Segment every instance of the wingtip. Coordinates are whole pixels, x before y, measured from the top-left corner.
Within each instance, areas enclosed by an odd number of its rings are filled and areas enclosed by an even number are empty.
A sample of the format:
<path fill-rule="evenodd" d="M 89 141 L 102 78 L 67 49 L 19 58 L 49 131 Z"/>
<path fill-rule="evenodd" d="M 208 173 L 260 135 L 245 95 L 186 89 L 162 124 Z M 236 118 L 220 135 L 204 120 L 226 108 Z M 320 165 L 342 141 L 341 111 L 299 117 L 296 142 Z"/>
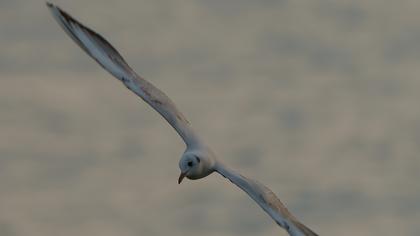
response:
<path fill-rule="evenodd" d="M 52 3 L 47 1 L 46 4 L 46 5 L 50 11 L 54 12 L 54 10 L 60 10 L 59 7 Z"/>
<path fill-rule="evenodd" d="M 46 1 L 46 5 L 51 11 L 58 10 L 59 12 L 63 11 L 58 6 L 50 2 Z"/>
<path fill-rule="evenodd" d="M 47 6 L 49 11 L 53 14 L 54 17 L 56 17 L 60 14 L 61 10 L 59 7 L 48 1 L 46 1 L 46 6 Z"/>

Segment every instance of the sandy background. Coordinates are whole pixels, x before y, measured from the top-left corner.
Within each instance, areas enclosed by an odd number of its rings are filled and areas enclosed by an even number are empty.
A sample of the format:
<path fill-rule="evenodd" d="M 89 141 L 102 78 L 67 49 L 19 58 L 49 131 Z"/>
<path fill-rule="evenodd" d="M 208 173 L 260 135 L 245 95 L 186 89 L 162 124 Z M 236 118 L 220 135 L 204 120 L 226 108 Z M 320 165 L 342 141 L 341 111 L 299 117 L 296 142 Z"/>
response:
<path fill-rule="evenodd" d="M 102 34 L 118 48 L 133 68 L 168 94 L 202 135 L 228 164 L 268 185 L 304 223 L 321 235 L 399 235 L 420 236 L 420 78 L 420 0 L 389 1 L 265 0 L 260 1 L 218 0 L 183 1 L 143 0 L 102 1 L 96 0 L 57 1 L 59 5 L 86 24 Z M 216 174 L 205 179 L 177 184 L 178 160 L 184 149 L 181 139 L 154 111 L 103 70 L 70 40 L 52 19 L 42 0 L 0 0 L 0 236 L 50 236 L 219 235 L 287 235 L 242 192 Z"/>

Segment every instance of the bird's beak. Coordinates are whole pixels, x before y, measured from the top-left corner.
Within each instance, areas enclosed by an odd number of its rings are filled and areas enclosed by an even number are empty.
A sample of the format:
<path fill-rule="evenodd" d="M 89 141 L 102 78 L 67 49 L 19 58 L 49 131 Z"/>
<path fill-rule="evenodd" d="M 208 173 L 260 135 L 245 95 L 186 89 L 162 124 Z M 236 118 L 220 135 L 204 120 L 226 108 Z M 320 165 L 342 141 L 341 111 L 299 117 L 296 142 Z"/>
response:
<path fill-rule="evenodd" d="M 181 172 L 181 173 L 178 180 L 178 184 L 180 184 L 184 178 L 186 176 L 187 172 Z"/>

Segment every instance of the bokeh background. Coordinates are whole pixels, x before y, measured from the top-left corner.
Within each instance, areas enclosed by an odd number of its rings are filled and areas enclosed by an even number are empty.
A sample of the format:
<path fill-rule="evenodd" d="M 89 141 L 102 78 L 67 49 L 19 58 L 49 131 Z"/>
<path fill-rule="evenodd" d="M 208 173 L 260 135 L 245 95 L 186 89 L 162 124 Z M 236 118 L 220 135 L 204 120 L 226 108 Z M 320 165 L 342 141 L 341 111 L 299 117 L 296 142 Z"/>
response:
<path fill-rule="evenodd" d="M 56 0 L 57 4 L 111 41 L 138 72 L 168 94 L 225 162 L 269 186 L 299 219 L 321 235 L 399 235 L 420 236 L 420 92 L 420 1 L 346 0 L 263 0 L 259 1 L 231 0 L 123 0 L 119 1 L 79 0 Z M 73 43 L 54 21 L 42 0 L 0 0 L 0 236 L 67 236 L 202 235 L 286 235 L 249 197 L 216 173 L 203 180 L 177 184 L 178 160 L 185 147 L 174 131 L 160 116 L 108 74 Z"/>

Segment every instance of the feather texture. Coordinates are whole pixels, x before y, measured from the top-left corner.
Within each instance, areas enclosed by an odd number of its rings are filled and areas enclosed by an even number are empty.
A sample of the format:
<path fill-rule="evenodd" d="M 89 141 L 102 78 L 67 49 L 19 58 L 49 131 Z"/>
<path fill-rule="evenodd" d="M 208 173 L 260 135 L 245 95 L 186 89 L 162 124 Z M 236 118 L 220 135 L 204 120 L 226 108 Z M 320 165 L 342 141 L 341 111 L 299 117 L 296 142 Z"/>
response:
<path fill-rule="evenodd" d="M 289 211 L 273 192 L 269 188 L 258 182 L 254 180 L 248 178 L 238 173 L 219 162 L 215 167 L 216 171 L 223 176 L 228 179 L 249 195 L 278 225 L 283 228 L 292 236 L 319 236 L 297 220 Z"/>
<path fill-rule="evenodd" d="M 179 111 L 169 97 L 149 82 L 134 72 L 117 50 L 106 40 L 100 35 L 82 24 L 67 13 L 51 3 L 46 3 L 56 20 L 64 30 L 84 51 L 94 59 L 106 70 L 119 80 L 129 89 L 139 96 L 164 117 L 183 139 L 187 146 L 200 146 L 202 143 L 183 114 Z"/>
<path fill-rule="evenodd" d="M 241 175 L 219 162 L 207 146 L 199 138 L 193 130 L 190 124 L 184 116 L 176 107 L 174 103 L 161 91 L 149 82 L 134 72 L 117 50 L 106 40 L 100 35 L 82 24 L 58 7 L 48 2 L 47 4 L 55 19 L 64 30 L 84 51 L 101 65 L 106 70 L 119 80 L 129 89 L 136 94 L 163 116 L 182 138 L 187 146 L 186 153 L 192 150 L 196 154 L 206 158 L 200 163 L 207 161 L 209 165 L 201 169 L 197 176 L 206 176 L 214 171 L 216 171 L 236 185 L 244 191 L 266 212 L 271 216 L 278 225 L 286 230 L 292 236 L 316 236 L 318 235 L 297 220 L 271 190 L 259 182 L 252 180 Z M 198 164 L 201 160 L 196 156 Z"/>

